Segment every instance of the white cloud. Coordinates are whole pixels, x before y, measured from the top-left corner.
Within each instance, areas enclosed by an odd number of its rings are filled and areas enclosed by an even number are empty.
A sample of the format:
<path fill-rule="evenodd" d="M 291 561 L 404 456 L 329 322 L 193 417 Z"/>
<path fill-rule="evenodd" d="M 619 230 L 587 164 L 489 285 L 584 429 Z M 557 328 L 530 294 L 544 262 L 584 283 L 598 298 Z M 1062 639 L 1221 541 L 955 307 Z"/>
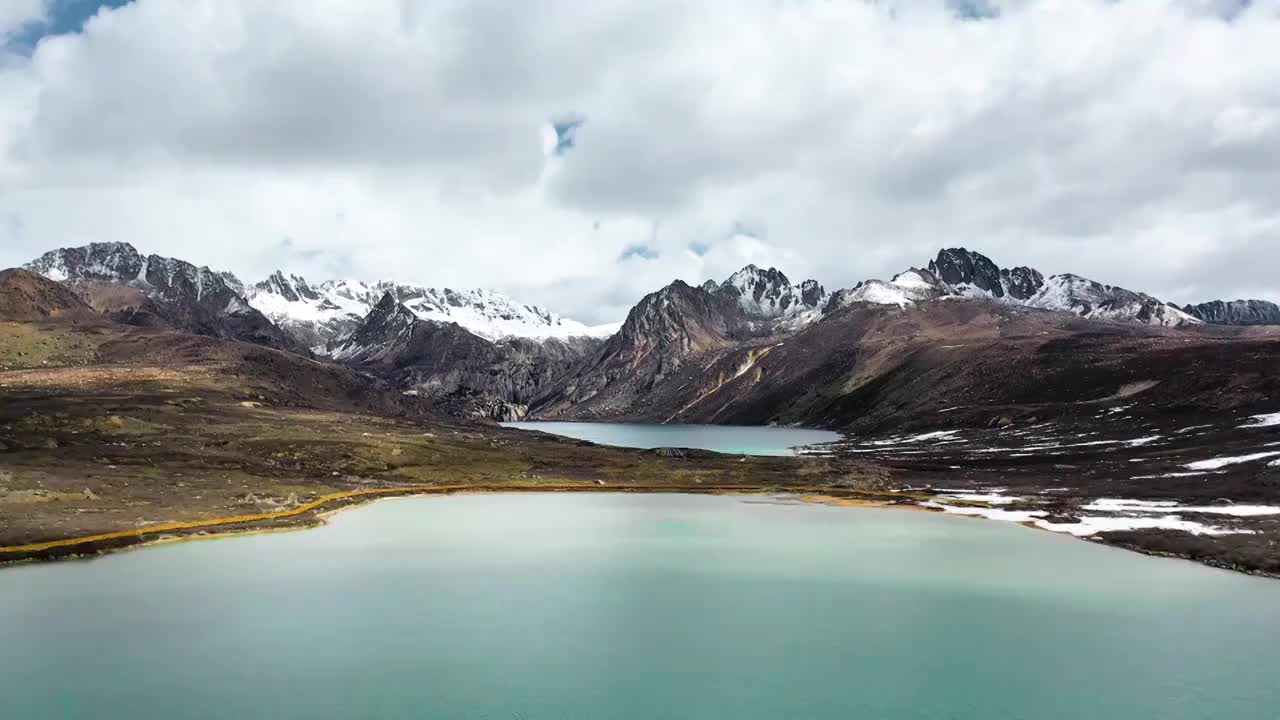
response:
<path fill-rule="evenodd" d="M 0 6 L 0 41 L 3 41 L 4 37 L 31 23 L 39 22 L 44 19 L 46 9 L 44 0 L 5 0 Z"/>
<path fill-rule="evenodd" d="M 1271 69 L 1280 66 L 1280 1 L 991 0 L 987 19 L 964 18 L 954 2 L 730 2 L 419 2 L 415 0 L 140 0 L 90 20 L 83 33 L 44 39 L 28 60 L 0 61 L 0 265 L 15 265 L 52 246 L 115 239 L 257 277 L 283 262 L 308 275 L 388 276 L 437 284 L 493 286 L 589 321 L 616 319 L 642 294 L 678 276 L 690 282 L 726 275 L 745 262 L 776 264 L 795 280 L 814 277 L 831 288 L 925 263 L 941 245 L 982 249 L 998 262 L 1075 272 L 1183 301 L 1249 294 L 1280 298 L 1270 269 L 1280 264 L 1280 88 Z M 552 120 L 581 119 L 571 150 L 556 156 Z M 621 257 L 640 244 L 657 257 Z"/>

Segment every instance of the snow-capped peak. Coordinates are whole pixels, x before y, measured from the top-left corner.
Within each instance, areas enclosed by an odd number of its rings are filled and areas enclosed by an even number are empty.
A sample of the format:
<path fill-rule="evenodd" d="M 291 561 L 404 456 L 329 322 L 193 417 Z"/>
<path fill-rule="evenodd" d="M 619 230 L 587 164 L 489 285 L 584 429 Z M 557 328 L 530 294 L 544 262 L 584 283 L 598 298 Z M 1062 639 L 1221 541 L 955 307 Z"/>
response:
<path fill-rule="evenodd" d="M 1067 310 L 1083 317 L 1140 322 L 1144 324 L 1172 327 L 1202 323 L 1199 319 L 1173 306 L 1150 296 L 1117 287 L 1109 286 L 1072 274 L 1061 274 L 1048 277 L 1038 292 L 1023 303 L 1030 306 L 1056 310 Z"/>
<path fill-rule="evenodd" d="M 482 289 L 460 290 L 424 287 L 387 281 L 332 280 L 313 285 L 301 277 L 277 271 L 264 281 L 255 284 L 249 294 L 249 302 L 277 323 L 306 338 L 312 346 L 320 347 L 352 330 L 385 296 L 389 296 L 421 319 L 456 323 L 474 334 L 489 340 L 517 337 L 539 340 L 575 337 L 607 337 L 617 330 L 618 324 L 590 326 L 558 315 L 541 307 L 519 303 L 500 293 Z"/>
<path fill-rule="evenodd" d="M 61 248 L 45 253 L 24 267 L 56 281 L 74 284 L 95 283 L 120 283 L 143 290 L 150 297 L 172 303 L 203 303 L 207 297 L 212 305 L 222 309 L 223 314 L 236 314 L 245 308 L 240 298 L 244 285 L 231 273 L 214 271 L 204 266 L 198 267 L 186 261 L 155 255 L 144 256 L 128 243 L 108 242 L 75 247 Z"/>
<path fill-rule="evenodd" d="M 942 249 L 926 269 L 912 268 L 893 277 L 892 281 L 868 280 L 852 288 L 835 292 L 826 309 L 830 311 L 858 302 L 904 307 L 919 302 L 941 298 L 974 299 L 1069 312 L 1085 318 L 1127 321 L 1171 327 L 1201 323 L 1198 319 L 1178 308 L 1148 295 L 1100 283 L 1072 274 L 1063 274 L 1046 277 L 1036 269 L 1027 267 L 1001 268 L 984 255 L 962 248 Z"/>
<path fill-rule="evenodd" d="M 798 285 L 792 284 L 785 274 L 774 268 L 763 269 L 751 264 L 734 273 L 717 286 L 709 281 L 702 287 L 709 292 L 729 294 L 736 298 L 739 305 L 749 317 L 761 320 L 810 320 L 815 319 L 826 298 L 825 290 L 815 280 L 807 280 Z"/>

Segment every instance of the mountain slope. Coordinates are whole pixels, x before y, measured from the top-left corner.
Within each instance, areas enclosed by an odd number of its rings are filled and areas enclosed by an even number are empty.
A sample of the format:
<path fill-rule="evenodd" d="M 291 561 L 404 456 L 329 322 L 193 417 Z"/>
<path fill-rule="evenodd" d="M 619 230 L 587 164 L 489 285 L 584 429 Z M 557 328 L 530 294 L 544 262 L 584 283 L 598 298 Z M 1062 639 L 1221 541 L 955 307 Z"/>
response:
<path fill-rule="evenodd" d="M 154 255 L 144 256 L 128 243 L 94 243 L 81 247 L 52 250 L 26 265 L 27 269 L 73 288 L 92 306 L 114 319 L 128 324 L 168 326 L 195 334 L 243 340 L 264 346 L 293 351 L 304 351 L 300 345 L 247 303 L 241 292 L 243 285 L 232 274 L 213 271 L 181 260 Z"/>
<path fill-rule="evenodd" d="M 547 416 L 560 415 L 602 417 L 645 415 L 648 407 L 663 407 L 662 392 L 674 386 L 672 379 L 687 370 L 686 363 L 696 358 L 701 363 L 709 356 L 732 349 L 768 332 L 748 314 L 738 293 L 690 286 L 682 281 L 676 281 L 662 289 L 645 296 L 630 312 L 619 331 L 559 385 L 553 387 L 535 402 L 537 413 Z"/>
<path fill-rule="evenodd" d="M 363 321 L 331 353 L 335 360 L 386 379 L 408 392 L 427 397 L 459 414 L 480 414 L 502 420 L 523 418 L 528 403 L 553 380 L 565 374 L 600 342 L 590 338 L 547 339 L 540 342 L 522 338 L 508 338 L 494 342 L 481 337 L 455 323 L 424 320 L 388 292 Z"/>
<path fill-rule="evenodd" d="M 252 286 L 247 293 L 248 302 L 307 345 L 321 351 L 357 327 L 385 295 L 389 294 L 420 319 L 456 323 L 476 335 L 494 342 L 503 338 L 564 339 L 579 337 L 608 337 L 616 326 L 589 326 L 557 315 L 543 308 L 519 303 L 499 293 L 486 290 L 462 290 L 428 288 L 391 282 L 329 281 L 313 285 L 301 277 L 278 271 L 267 279 Z"/>
<path fill-rule="evenodd" d="M 887 281 L 872 280 L 828 295 L 819 315 L 796 324 L 758 322 L 762 317 L 786 315 L 767 292 L 743 292 L 749 283 L 708 284 L 696 289 L 678 282 L 645 298 L 633 309 L 621 331 L 592 358 L 534 402 L 533 414 L 551 418 L 608 418 L 690 422 L 827 424 L 835 427 L 919 422 L 916 412 L 932 413 L 930 397 L 957 406 L 978 399 L 990 405 L 1029 403 L 1062 391 L 1077 399 L 1098 389 L 1080 382 L 1101 372 L 1088 358 L 1105 358 L 1122 369 L 1096 376 L 1106 388 L 1138 372 L 1158 354 L 1170 373 L 1181 374 L 1152 397 L 1177 387 L 1193 407 L 1219 402 L 1213 393 L 1201 393 L 1201 386 L 1218 382 L 1216 393 L 1234 385 L 1223 378 L 1244 370 L 1228 348 L 1245 341 L 1150 296 L 1069 274 L 1049 275 L 1029 267 L 1001 268 L 981 253 L 948 248 L 922 269 L 912 268 Z M 1080 352 L 1040 355 L 1036 349 L 1054 339 Z M 1194 380 L 1197 364 L 1211 356 L 1219 366 L 1201 371 L 1203 383 Z M 742 276 L 769 282 L 769 275 L 748 267 Z M 1163 381 L 1160 374 L 1132 381 Z M 1172 405 L 1180 401 L 1171 395 L 1163 400 Z"/>
<path fill-rule="evenodd" d="M 1185 311 L 1148 295 L 1101 283 L 1069 273 L 1046 276 L 1038 270 L 1027 267 L 1001 268 L 984 255 L 961 248 L 942 249 L 924 270 L 913 268 L 897 276 L 889 283 L 871 279 L 848 290 L 836 291 L 828 303 L 828 310 L 836 310 L 857 302 L 903 305 L 936 300 L 977 300 L 1067 312 L 1089 319 L 1134 322 L 1150 325 L 1173 327 L 1198 324 L 1201 320 Z"/>
<path fill-rule="evenodd" d="M 1219 300 L 1193 305 L 1189 304 L 1183 307 L 1183 311 L 1207 323 L 1227 325 L 1280 325 L 1280 306 L 1272 302 L 1252 299 L 1248 300 L 1223 301 Z"/>
<path fill-rule="evenodd" d="M 1102 400 L 1142 387 L 1138 412 L 1195 414 L 1266 405 L 1280 391 L 1279 334 L 1253 335 L 1204 326 L 1171 329 L 1134 323 L 1100 323 L 1059 312 L 994 303 L 941 302 L 902 306 L 861 303 L 833 313 L 789 337 L 750 340 L 685 357 L 681 366 L 640 393 L 621 394 L 610 387 L 635 388 L 638 382 L 622 373 L 598 393 L 616 401 L 608 404 L 561 396 L 534 406 L 534 415 L 559 418 L 610 417 L 660 422 L 748 424 L 796 424 L 875 432 L 906 428 L 985 426 L 1007 420 L 1093 414 Z"/>
<path fill-rule="evenodd" d="M 30 322 L 43 320 L 78 319 L 91 319 L 97 314 L 71 290 L 36 273 L 21 269 L 0 270 L 0 321 Z"/>

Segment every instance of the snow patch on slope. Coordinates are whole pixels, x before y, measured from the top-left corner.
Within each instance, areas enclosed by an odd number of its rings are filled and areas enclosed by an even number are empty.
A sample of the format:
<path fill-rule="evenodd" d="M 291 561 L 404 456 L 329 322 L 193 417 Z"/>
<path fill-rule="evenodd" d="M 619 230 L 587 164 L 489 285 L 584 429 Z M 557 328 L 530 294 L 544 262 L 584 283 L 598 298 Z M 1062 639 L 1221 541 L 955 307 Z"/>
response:
<path fill-rule="evenodd" d="M 1252 415 L 1249 422 L 1239 427 L 1243 428 L 1258 428 L 1265 427 L 1280 426 L 1280 413 L 1273 413 L 1269 414 Z"/>
<path fill-rule="evenodd" d="M 1237 456 L 1231 456 L 1221 457 L 1184 464 L 1183 467 L 1189 470 L 1211 470 L 1237 464 L 1246 463 L 1273 457 L 1280 456 L 1280 451 L 1269 451 Z"/>

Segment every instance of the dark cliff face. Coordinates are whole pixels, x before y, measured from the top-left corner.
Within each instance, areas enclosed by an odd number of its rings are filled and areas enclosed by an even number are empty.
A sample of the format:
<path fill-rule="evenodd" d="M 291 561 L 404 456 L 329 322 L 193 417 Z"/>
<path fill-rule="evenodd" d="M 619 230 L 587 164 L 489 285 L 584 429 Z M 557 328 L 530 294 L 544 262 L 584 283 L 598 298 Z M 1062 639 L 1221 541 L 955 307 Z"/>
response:
<path fill-rule="evenodd" d="M 1010 269 L 1001 269 L 1001 276 L 1004 285 L 1007 289 L 1009 296 L 1019 300 L 1028 300 L 1041 290 L 1044 285 L 1044 276 L 1037 270 L 1023 266 Z"/>
<path fill-rule="evenodd" d="M 801 300 L 804 305 L 812 308 L 817 307 L 822 304 L 825 293 L 823 286 L 818 283 L 814 280 L 806 280 L 801 285 Z"/>
<path fill-rule="evenodd" d="M 718 291 L 736 300 L 744 296 L 750 300 L 750 304 L 775 307 L 784 312 L 797 300 L 790 291 L 791 283 L 781 271 L 771 267 L 766 270 L 762 270 L 753 265 L 749 265 L 720 287 Z"/>
<path fill-rule="evenodd" d="M 621 329 L 592 356 L 535 402 L 535 410 L 547 415 L 583 412 L 598 415 L 633 411 L 637 403 L 643 404 L 667 380 L 679 374 L 688 360 L 733 347 L 761 332 L 751 322 L 738 300 L 737 293 L 721 291 L 724 286 L 716 286 L 715 292 L 676 281 L 662 289 L 646 296 L 631 310 Z"/>
<path fill-rule="evenodd" d="M 272 293 L 280 296 L 289 302 L 296 302 L 303 299 L 312 300 L 319 300 L 321 296 L 307 284 L 304 278 L 294 275 L 286 276 L 283 271 L 277 270 L 264 281 L 255 284 L 255 290 Z"/>
<path fill-rule="evenodd" d="M 1005 293 L 1001 280 L 1001 270 L 996 264 L 984 255 L 961 248 L 941 250 L 936 259 L 930 262 L 928 269 L 932 274 L 943 282 L 951 286 L 968 285 L 987 291 L 996 297 L 1003 297 Z"/>
<path fill-rule="evenodd" d="M 334 359 L 389 380 L 406 391 L 438 401 L 442 407 L 461 414 L 482 414 L 502 420 L 523 418 L 524 407 L 554 380 L 560 378 L 598 346 L 599 341 L 583 338 L 541 341 L 514 339 L 493 342 L 473 334 L 457 324 L 422 320 L 388 292 L 356 329 L 335 350 Z"/>
<path fill-rule="evenodd" d="M 1185 305 L 1184 311 L 1206 322 L 1215 324 L 1245 326 L 1254 325 L 1280 325 L 1280 305 L 1266 300 L 1247 300 L 1223 301 L 1219 300 L 1193 305 Z"/>
<path fill-rule="evenodd" d="M 249 306 L 242 293 L 243 286 L 233 275 L 213 271 L 181 260 L 154 255 L 144 256 L 127 243 L 94 243 L 81 247 L 60 249 L 46 253 L 26 266 L 30 270 L 66 284 L 76 290 L 94 306 L 99 298 L 111 296 L 111 307 L 99 307 L 115 320 L 132 325 L 170 327 L 195 334 L 242 340 L 274 348 L 304 353 L 305 349 L 258 311 Z M 121 294 L 111 290 L 112 286 L 123 286 L 136 291 L 133 302 L 120 303 Z"/>
<path fill-rule="evenodd" d="M 677 280 L 662 290 L 646 296 L 631 310 L 621 329 L 606 345 L 607 352 L 629 358 L 637 357 L 657 348 L 669 353 L 682 354 L 699 351 L 719 344 L 743 330 L 743 314 L 731 293 L 710 293 Z"/>

